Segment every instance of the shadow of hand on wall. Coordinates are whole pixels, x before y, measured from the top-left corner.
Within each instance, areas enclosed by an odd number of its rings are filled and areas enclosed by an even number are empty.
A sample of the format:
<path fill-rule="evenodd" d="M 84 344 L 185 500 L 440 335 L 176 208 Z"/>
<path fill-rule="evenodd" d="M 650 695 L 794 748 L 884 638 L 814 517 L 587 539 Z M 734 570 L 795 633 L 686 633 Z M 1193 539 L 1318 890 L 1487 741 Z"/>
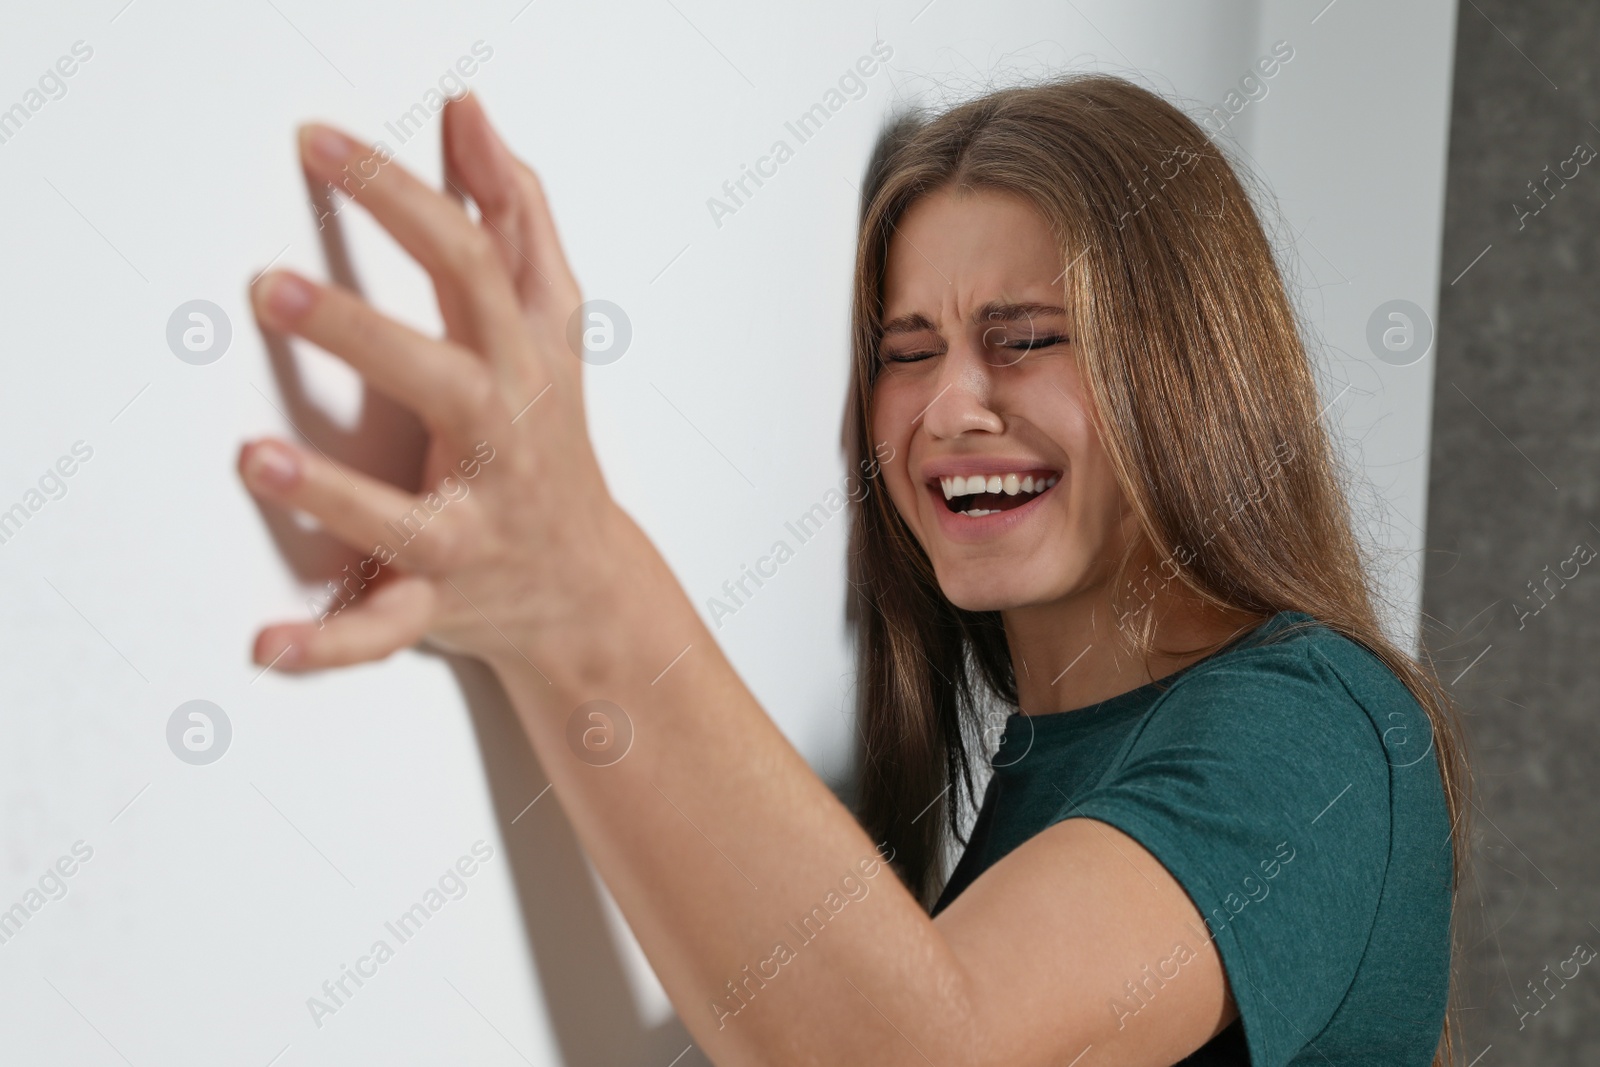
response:
<path fill-rule="evenodd" d="M 710 1067 L 676 1015 L 652 1027 L 642 1020 L 592 876 L 576 836 L 553 791 L 543 792 L 549 783 L 499 681 L 484 663 L 467 657 L 446 656 L 468 703 L 524 920 L 524 925 L 551 1024 L 567 1065 L 635 1065 L 649 1067 Z"/>
<path fill-rule="evenodd" d="M 331 459 L 387 481 L 410 493 L 417 490 L 429 438 L 416 415 L 363 382 L 359 418 L 354 428 L 346 430 L 313 402 L 287 336 L 258 325 L 281 400 L 267 397 L 308 445 Z M 343 567 L 350 565 L 352 575 L 366 554 L 346 545 L 325 532 L 303 528 L 283 509 L 258 504 L 258 510 L 290 567 L 301 581 L 327 580 L 339 584 Z M 331 282 L 362 296 L 338 216 L 333 212 L 330 189 L 307 176 L 308 193 L 320 224 L 319 234 Z"/>
<path fill-rule="evenodd" d="M 642 1019 L 596 886 L 573 829 L 552 792 L 528 806 L 549 785 L 498 679 L 481 660 L 429 652 L 444 659 L 456 676 L 471 715 L 522 916 L 524 935 L 539 978 L 546 1012 L 566 1067 L 636 1065 L 640 1067 L 709 1067 L 676 1015 L 654 1026 Z M 419 490 L 428 444 L 427 432 L 414 414 L 363 383 L 360 416 L 353 430 L 344 429 L 312 401 L 288 338 L 259 326 L 281 399 L 280 411 L 306 444 L 332 459 L 411 492 Z M 300 580 L 341 582 L 346 564 L 354 575 L 365 555 L 321 530 L 305 529 L 283 509 L 257 505 L 281 553 Z M 311 203 L 322 224 L 319 233 L 332 282 L 362 295 L 328 189 L 307 177 Z"/>

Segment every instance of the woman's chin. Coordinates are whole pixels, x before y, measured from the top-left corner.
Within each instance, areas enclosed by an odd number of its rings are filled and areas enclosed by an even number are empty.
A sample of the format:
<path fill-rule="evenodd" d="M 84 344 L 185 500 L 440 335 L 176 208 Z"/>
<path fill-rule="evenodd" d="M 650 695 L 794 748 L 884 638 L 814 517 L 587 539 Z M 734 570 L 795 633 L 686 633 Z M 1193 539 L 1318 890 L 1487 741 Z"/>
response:
<path fill-rule="evenodd" d="M 1023 580 L 1013 575 L 962 574 L 958 576 L 940 576 L 941 593 L 956 607 L 973 612 L 1013 610 L 1056 598 L 1044 592 L 1038 583 Z"/>

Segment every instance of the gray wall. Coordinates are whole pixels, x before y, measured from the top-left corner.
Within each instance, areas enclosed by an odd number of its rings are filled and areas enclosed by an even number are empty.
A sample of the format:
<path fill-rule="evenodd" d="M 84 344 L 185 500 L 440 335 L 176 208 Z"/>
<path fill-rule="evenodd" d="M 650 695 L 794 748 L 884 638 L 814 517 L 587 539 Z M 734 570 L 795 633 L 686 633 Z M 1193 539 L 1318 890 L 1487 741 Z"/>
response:
<path fill-rule="evenodd" d="M 1449 157 L 1424 590 L 1425 635 L 1465 712 L 1476 765 L 1475 868 L 1462 899 L 1467 950 L 1460 962 L 1466 1062 L 1483 1053 L 1480 1065 L 1600 1063 L 1600 959 L 1583 966 L 1579 945 L 1600 949 L 1600 894 L 1595 843 L 1600 803 L 1593 789 L 1600 684 L 1600 561 L 1583 563 L 1600 545 L 1600 393 L 1594 339 L 1600 327 L 1600 160 L 1567 162 L 1579 143 L 1600 150 L 1600 91 L 1592 69 L 1600 31 L 1600 6 L 1589 0 L 1471 0 L 1460 7 Z M 1527 183 L 1574 169 L 1566 184 L 1552 178 L 1539 213 Z"/>

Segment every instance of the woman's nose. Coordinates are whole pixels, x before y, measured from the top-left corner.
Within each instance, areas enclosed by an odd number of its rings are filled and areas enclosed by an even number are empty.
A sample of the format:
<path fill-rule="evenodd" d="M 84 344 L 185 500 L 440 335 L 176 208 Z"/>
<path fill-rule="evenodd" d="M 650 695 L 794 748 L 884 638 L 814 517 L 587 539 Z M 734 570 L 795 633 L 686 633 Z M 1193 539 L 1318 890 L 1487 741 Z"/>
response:
<path fill-rule="evenodd" d="M 969 346 L 953 346 L 940 359 L 939 373 L 932 380 L 926 406 L 921 417 L 927 431 L 936 438 L 950 438 L 971 431 L 1002 432 L 1005 423 L 996 409 L 993 370 L 980 353 Z"/>

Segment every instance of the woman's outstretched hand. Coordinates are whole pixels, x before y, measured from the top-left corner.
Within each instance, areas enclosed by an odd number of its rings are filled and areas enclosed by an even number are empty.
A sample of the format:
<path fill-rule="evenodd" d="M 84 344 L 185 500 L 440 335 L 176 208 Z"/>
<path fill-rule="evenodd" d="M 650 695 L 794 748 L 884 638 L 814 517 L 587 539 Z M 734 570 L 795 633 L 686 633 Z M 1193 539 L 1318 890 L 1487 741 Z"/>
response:
<path fill-rule="evenodd" d="M 428 187 L 387 155 L 324 126 L 302 127 L 298 144 L 310 178 L 330 183 L 370 213 L 431 276 L 445 327 L 444 338 L 426 337 L 380 313 L 352 292 L 280 270 L 265 274 L 250 289 L 253 307 L 264 328 L 305 338 L 346 361 L 374 387 L 417 413 L 430 435 L 419 494 L 412 494 L 309 451 L 272 439 L 251 442 L 240 451 L 239 470 L 250 490 L 268 503 L 306 512 L 365 557 L 324 618 L 270 625 L 255 640 L 254 660 L 281 670 L 308 670 L 375 660 L 425 639 L 445 649 L 495 660 L 529 657 L 536 647 L 557 654 L 550 640 L 580 641 L 613 599 L 619 560 L 640 542 L 606 490 L 588 436 L 583 407 L 581 359 L 569 345 L 569 325 L 583 300 L 564 256 L 539 181 L 501 142 L 474 96 L 447 103 L 443 118 L 446 180 L 481 211 L 476 225 L 458 200 Z"/>

